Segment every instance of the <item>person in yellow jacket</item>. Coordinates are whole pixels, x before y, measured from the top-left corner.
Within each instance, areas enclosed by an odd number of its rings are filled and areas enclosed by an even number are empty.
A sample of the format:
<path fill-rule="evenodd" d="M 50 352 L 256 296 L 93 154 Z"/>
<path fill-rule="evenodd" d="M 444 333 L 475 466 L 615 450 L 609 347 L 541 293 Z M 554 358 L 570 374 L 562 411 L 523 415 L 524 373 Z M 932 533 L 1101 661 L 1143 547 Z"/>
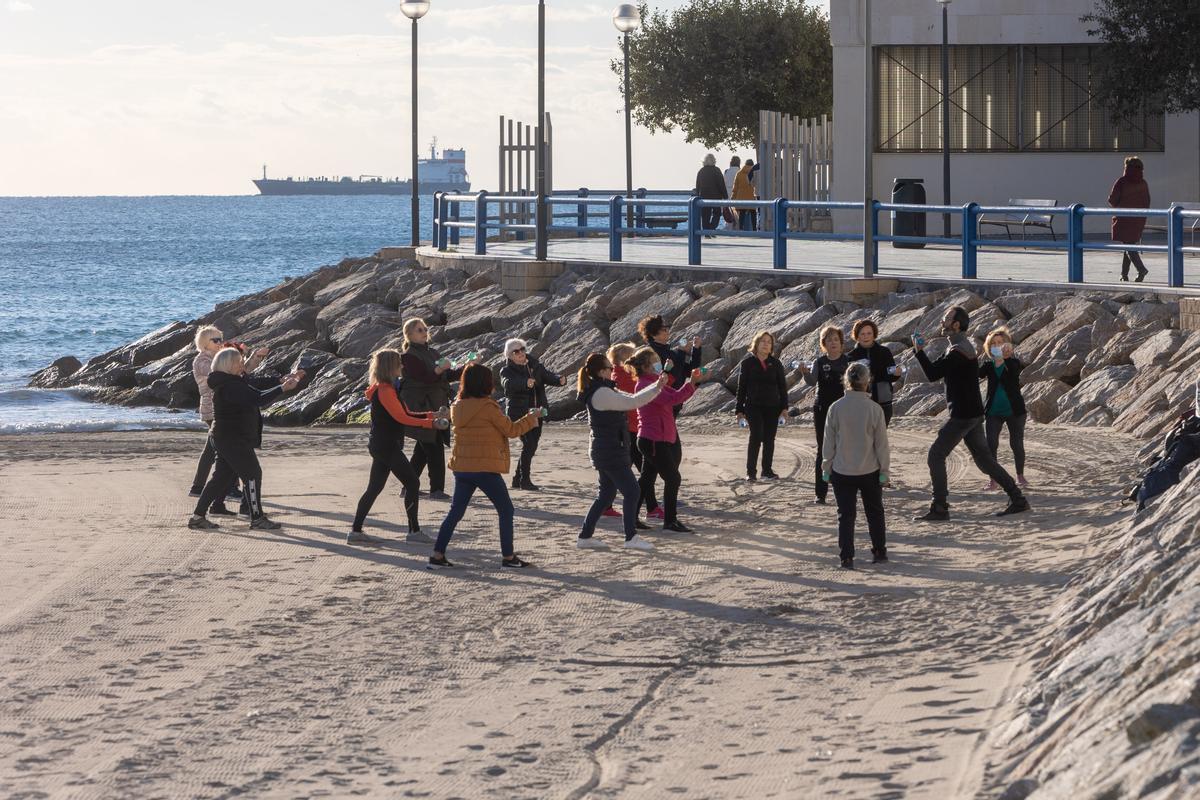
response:
<path fill-rule="evenodd" d="M 454 437 L 449 467 L 456 480 L 450 508 L 440 528 L 428 569 L 439 569 L 455 566 L 445 558 L 447 546 L 476 489 L 480 489 L 492 503 L 498 513 L 503 567 L 522 568 L 533 566 L 514 553 L 513 536 L 514 508 L 503 476 L 510 471 L 509 440 L 525 434 L 536 426 L 543 410 L 532 407 L 525 416 L 515 421 L 509 419 L 492 396 L 495 387 L 492 370 L 479 364 L 467 367 L 462 374 L 458 397 L 450 411 Z"/>
<path fill-rule="evenodd" d="M 751 175 L 754 165 L 753 160 L 747 159 L 744 166 L 740 169 L 734 179 L 732 199 L 737 200 L 756 200 L 757 196 L 751 179 Z M 737 211 L 741 230 L 753 231 L 757 229 L 757 210 L 753 208 L 737 207 Z"/>

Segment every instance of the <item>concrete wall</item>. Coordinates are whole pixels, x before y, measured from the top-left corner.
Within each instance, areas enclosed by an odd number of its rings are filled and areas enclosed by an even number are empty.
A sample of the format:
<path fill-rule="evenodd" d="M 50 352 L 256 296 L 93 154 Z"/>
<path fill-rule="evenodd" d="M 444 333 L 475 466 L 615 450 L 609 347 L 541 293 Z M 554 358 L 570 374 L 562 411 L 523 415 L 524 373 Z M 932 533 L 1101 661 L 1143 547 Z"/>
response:
<path fill-rule="evenodd" d="M 1105 205 L 1112 183 L 1121 173 L 1124 153 L 1041 153 L 951 154 L 952 203 L 1002 204 L 1015 197 L 1051 198 L 1065 204 Z M 863 198 L 864 126 L 864 63 L 862 14 L 863 0 L 831 0 L 831 36 L 833 43 L 835 145 L 832 194 L 835 200 L 859 201 Z M 1093 42 L 1079 18 L 1094 8 L 1093 0 L 1059 0 L 1051 5 L 1043 0 L 956 0 L 949 6 L 949 37 L 952 44 L 1060 44 Z M 1165 120 L 1165 153 L 1142 153 L 1155 207 L 1200 200 L 1200 114 L 1170 115 Z M 940 5 L 934 0 L 872 0 L 872 44 L 941 44 Z M 930 203 L 942 203 L 941 154 L 874 154 L 873 159 L 873 189 L 876 199 L 889 200 L 894 178 L 923 178 Z M 835 213 L 836 230 L 861 231 L 860 214 Z M 1087 218 L 1087 231 L 1099 234 L 1109 229 L 1107 217 Z M 930 217 L 927 224 L 941 231 L 940 217 Z M 880 227 L 886 232 L 889 226 L 885 218 Z"/>

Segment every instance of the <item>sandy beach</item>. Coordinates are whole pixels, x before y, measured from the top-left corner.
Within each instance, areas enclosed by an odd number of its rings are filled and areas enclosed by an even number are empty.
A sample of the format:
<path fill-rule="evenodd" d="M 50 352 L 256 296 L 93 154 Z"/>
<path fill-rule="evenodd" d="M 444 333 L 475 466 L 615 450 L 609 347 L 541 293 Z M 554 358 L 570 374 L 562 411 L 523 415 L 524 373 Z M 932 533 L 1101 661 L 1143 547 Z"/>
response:
<path fill-rule="evenodd" d="M 782 429 L 776 461 L 780 484 L 742 482 L 745 435 L 723 420 L 690 420 L 684 425 L 683 518 L 699 535 L 651 533 L 654 554 L 578 550 L 572 545 L 595 480 L 586 460 L 586 427 L 575 423 L 550 425 L 535 464 L 541 494 L 517 493 L 517 550 L 538 569 L 517 572 L 500 569 L 494 513 L 475 504 L 450 546 L 459 570 L 432 573 L 423 568 L 429 547 L 404 544 L 398 483 L 381 496 L 367 532 L 390 539 L 377 550 L 348 547 L 343 540 L 369 468 L 363 429 L 269 430 L 262 457 L 268 513 L 286 526 L 277 534 L 250 532 L 243 520 L 206 534 L 184 528 L 192 502 L 185 494 L 202 439 L 190 432 L 9 436 L 0 453 L 0 794 L 9 797 L 100 797 L 767 798 L 971 798 L 987 786 L 991 738 L 1003 704 L 1019 689 L 1043 628 L 1068 580 L 1090 561 L 1089 533 L 1117 518 L 1115 503 L 1140 444 L 1107 430 L 1035 425 L 1029 435 L 1032 514 L 995 521 L 1001 502 L 959 447 L 950 465 L 954 522 L 938 527 L 908 520 L 928 502 L 925 454 L 937 421 L 900 418 L 892 431 L 894 490 L 887 495 L 891 563 L 872 566 L 862 519 L 858 571 L 838 569 L 834 507 L 810 506 L 814 448 L 809 423 Z M 425 530 L 435 533 L 448 504 L 422 503 Z M 617 520 L 605 519 L 599 536 L 617 546 Z"/>

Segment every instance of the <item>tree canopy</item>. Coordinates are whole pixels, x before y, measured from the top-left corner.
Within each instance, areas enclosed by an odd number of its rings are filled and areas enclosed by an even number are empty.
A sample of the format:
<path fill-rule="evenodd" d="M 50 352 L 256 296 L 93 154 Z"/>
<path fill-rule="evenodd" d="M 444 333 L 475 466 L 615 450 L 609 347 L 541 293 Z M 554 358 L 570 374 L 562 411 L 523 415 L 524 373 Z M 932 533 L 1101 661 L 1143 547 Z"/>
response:
<path fill-rule="evenodd" d="M 1106 43 L 1098 62 L 1096 96 L 1109 107 L 1118 118 L 1129 117 L 1144 111 L 1185 112 L 1200 109 L 1200 4 L 1193 0 L 1098 0 L 1096 12 L 1082 18 L 1096 26 L 1087 32 Z"/>
<path fill-rule="evenodd" d="M 643 28 L 630 36 L 630 99 L 635 121 L 653 132 L 682 129 L 689 142 L 698 141 L 707 147 L 752 145 L 757 138 L 758 111 L 771 110 L 807 117 L 832 112 L 832 53 L 828 18 L 816 7 L 805 5 L 804 0 L 695 0 L 672 12 L 642 10 Z M 611 65 L 623 85 L 623 61 L 616 58 Z"/>

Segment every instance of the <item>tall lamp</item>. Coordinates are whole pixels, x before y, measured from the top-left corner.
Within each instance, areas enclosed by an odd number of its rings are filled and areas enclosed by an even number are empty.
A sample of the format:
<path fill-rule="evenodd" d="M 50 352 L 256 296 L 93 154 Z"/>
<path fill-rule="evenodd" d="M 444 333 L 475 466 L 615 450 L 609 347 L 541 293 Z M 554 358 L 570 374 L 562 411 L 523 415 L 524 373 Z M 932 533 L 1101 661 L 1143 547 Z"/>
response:
<path fill-rule="evenodd" d="M 641 26 L 641 19 L 638 7 L 631 3 L 622 3 L 615 8 L 612 15 L 613 23 L 617 30 L 623 34 L 623 50 L 624 66 L 623 71 L 624 85 L 623 89 L 625 121 L 626 177 L 627 198 L 631 198 L 633 193 L 632 170 L 631 115 L 629 41 L 630 33 L 637 31 Z M 634 213 L 632 205 L 627 205 L 627 227 L 632 229 Z"/>
<path fill-rule="evenodd" d="M 949 205 L 951 201 L 950 178 L 950 139 L 949 70 L 948 13 L 948 8 L 952 0 L 936 0 L 941 5 L 942 25 L 941 65 L 942 99 L 942 138 L 943 176 L 943 205 Z M 951 238 L 951 215 L 947 212 L 943 216 L 945 238 Z"/>
<path fill-rule="evenodd" d="M 416 248 L 420 243 L 420 225 L 418 131 L 418 22 L 430 9 L 430 0 L 403 0 L 400 5 L 401 13 L 412 21 L 411 29 L 412 33 L 411 52 L 412 65 L 411 70 L 411 124 L 412 128 L 411 227 L 411 245 Z"/>
<path fill-rule="evenodd" d="M 535 145 L 536 198 L 535 215 L 535 260 L 546 261 L 548 254 L 548 225 L 546 204 L 545 165 L 545 148 L 546 130 L 545 97 L 545 0 L 539 0 L 538 11 L 538 108 L 537 141 Z"/>

